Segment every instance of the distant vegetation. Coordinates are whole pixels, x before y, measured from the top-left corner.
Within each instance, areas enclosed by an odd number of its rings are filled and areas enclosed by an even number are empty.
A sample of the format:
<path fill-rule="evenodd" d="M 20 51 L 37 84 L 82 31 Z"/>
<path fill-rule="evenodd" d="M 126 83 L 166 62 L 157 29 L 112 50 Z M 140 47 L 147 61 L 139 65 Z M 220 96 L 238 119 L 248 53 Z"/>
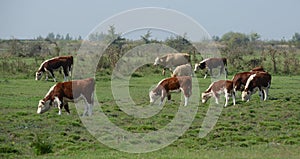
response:
<path fill-rule="evenodd" d="M 90 34 L 86 40 L 91 42 L 104 41 L 111 44 L 106 49 L 104 54 L 100 60 L 98 66 L 99 69 L 106 69 L 111 70 L 119 59 L 128 51 L 135 47 L 143 44 L 160 43 L 168 46 L 180 52 L 186 52 L 191 54 L 193 64 L 204 59 L 200 54 L 205 52 L 201 49 L 199 53 L 195 46 L 201 47 L 209 47 L 218 48 L 218 49 L 222 56 L 228 58 L 229 74 L 233 74 L 242 70 L 248 70 L 256 66 L 262 65 L 270 72 L 273 74 L 278 74 L 293 75 L 300 74 L 299 65 L 300 67 L 300 33 L 295 33 L 290 40 L 279 40 L 263 41 L 258 33 L 253 33 L 247 34 L 236 32 L 228 32 L 221 37 L 213 36 L 214 45 L 207 46 L 207 42 L 192 42 L 188 41 L 188 35 L 178 36 L 180 35 L 167 37 L 165 40 L 156 40 L 151 34 L 151 30 L 148 30 L 145 34 L 140 36 L 140 39 L 133 40 L 124 38 L 121 33 L 117 33 L 114 26 L 111 25 L 107 33 L 98 33 Z M 76 55 L 80 47 L 83 40 L 80 35 L 78 38 L 71 37 L 69 33 L 64 36 L 59 34 L 50 33 L 44 38 L 40 36 L 35 39 L 23 40 L 14 39 L 6 40 L 0 40 L 0 66 L 8 66 L 8 68 L 18 68 L 17 70 L 3 69 L 0 71 L 9 72 L 28 72 L 28 68 L 32 69 L 38 65 L 43 60 L 50 57 L 69 54 Z M 12 61 L 17 59 L 11 57 L 35 57 L 35 62 L 30 66 L 26 66 L 22 60 Z"/>

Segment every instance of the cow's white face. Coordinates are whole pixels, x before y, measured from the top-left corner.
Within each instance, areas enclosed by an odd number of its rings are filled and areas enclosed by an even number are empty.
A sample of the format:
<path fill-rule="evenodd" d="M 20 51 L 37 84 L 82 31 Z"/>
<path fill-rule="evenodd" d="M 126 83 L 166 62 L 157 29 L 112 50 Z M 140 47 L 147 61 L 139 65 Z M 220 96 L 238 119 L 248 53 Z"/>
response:
<path fill-rule="evenodd" d="M 38 106 L 37 113 L 40 114 L 41 114 L 49 110 L 50 108 L 50 100 L 46 101 L 46 102 L 42 100 L 40 100 Z"/>
<path fill-rule="evenodd" d="M 161 96 L 159 95 L 155 92 L 154 91 L 150 91 L 149 93 L 150 103 L 151 105 L 155 103 L 155 101 Z"/>
<path fill-rule="evenodd" d="M 160 64 L 160 58 L 158 56 L 155 60 L 154 64 L 153 65 L 155 66 Z"/>
<path fill-rule="evenodd" d="M 246 101 L 250 100 L 251 92 L 249 91 L 243 91 L 242 94 L 242 101 Z"/>
<path fill-rule="evenodd" d="M 207 101 L 211 96 L 208 94 L 204 93 L 203 92 L 201 96 L 202 98 L 202 103 L 206 103 Z"/>
<path fill-rule="evenodd" d="M 42 78 L 43 72 L 36 72 L 36 76 L 35 80 L 40 80 Z"/>

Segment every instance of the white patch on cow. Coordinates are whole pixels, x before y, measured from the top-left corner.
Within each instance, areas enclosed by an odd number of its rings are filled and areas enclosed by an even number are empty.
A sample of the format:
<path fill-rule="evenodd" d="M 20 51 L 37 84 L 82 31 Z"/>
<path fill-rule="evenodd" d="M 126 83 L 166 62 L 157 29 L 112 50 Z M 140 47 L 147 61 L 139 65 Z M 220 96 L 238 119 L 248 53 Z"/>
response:
<path fill-rule="evenodd" d="M 53 88 L 57 85 L 56 84 L 51 87 L 50 88 L 48 92 L 47 93 L 44 98 L 45 98 L 50 95 L 50 93 L 55 89 Z"/>
<path fill-rule="evenodd" d="M 256 75 L 257 74 L 252 74 L 248 79 L 246 83 L 245 88 L 246 90 L 248 88 L 250 83 L 254 78 Z"/>
<path fill-rule="evenodd" d="M 210 60 L 210 58 L 206 58 L 208 59 L 205 59 L 198 63 L 203 63 L 209 60 Z"/>

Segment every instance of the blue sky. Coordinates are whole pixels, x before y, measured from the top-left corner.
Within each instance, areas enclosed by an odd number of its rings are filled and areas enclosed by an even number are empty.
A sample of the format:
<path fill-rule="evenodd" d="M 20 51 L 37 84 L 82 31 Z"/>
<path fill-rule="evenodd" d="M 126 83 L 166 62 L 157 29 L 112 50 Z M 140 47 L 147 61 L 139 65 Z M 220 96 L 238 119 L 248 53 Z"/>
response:
<path fill-rule="evenodd" d="M 290 39 L 295 32 L 300 32 L 300 0 L 209 0 L 205 1 L 199 0 L 104 0 L 87 0 L 83 1 L 61 0 L 0 0 L 0 39 L 15 38 L 34 38 L 40 35 L 45 36 L 50 32 L 58 33 L 64 35 L 69 33 L 73 36 L 80 36 L 85 37 L 101 22 L 114 15 L 127 10 L 142 7 L 159 7 L 176 10 L 194 19 L 206 29 L 210 35 L 215 35 L 220 36 L 230 31 L 246 33 L 256 32 L 260 34 L 264 40 L 269 40 L 274 39 L 279 40 L 283 38 Z"/>

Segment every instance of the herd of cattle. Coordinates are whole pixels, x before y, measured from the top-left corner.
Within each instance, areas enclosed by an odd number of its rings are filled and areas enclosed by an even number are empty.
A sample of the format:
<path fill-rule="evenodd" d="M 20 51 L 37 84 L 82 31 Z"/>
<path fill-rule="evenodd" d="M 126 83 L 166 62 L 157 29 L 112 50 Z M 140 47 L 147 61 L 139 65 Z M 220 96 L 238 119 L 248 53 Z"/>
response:
<path fill-rule="evenodd" d="M 166 96 L 168 100 L 171 100 L 171 92 L 182 92 L 184 96 L 184 106 L 187 106 L 189 98 L 192 94 L 192 77 L 197 70 L 206 70 L 204 78 L 206 78 L 208 73 L 213 76 L 212 69 L 218 69 L 219 75 L 224 74 L 227 79 L 227 62 L 226 58 L 208 58 L 198 63 L 196 63 L 194 69 L 192 69 L 190 55 L 186 53 L 174 53 L 170 54 L 167 54 L 161 57 L 157 57 L 155 60 L 154 65 L 161 65 L 163 68 L 163 76 L 168 68 L 172 73 L 171 77 L 162 79 L 157 85 L 156 87 L 149 92 L 150 103 L 153 104 L 156 100 L 160 98 L 160 104 L 161 106 Z M 62 57 L 57 57 L 44 61 L 36 73 L 36 80 L 40 80 L 43 74 L 46 73 L 46 81 L 49 73 L 55 81 L 56 81 L 53 71 L 62 67 L 63 69 L 64 78 L 65 82 L 60 82 L 52 86 L 44 98 L 39 101 L 37 113 L 40 114 L 46 112 L 52 106 L 59 107 L 59 116 L 63 107 L 70 114 L 68 102 L 76 102 L 80 99 L 84 99 L 86 103 L 85 110 L 83 115 L 92 115 L 95 81 L 93 78 L 78 80 L 67 81 L 68 77 L 71 72 L 73 63 L 73 56 L 60 56 Z M 252 94 L 258 91 L 260 96 L 261 100 L 266 100 L 268 95 L 268 90 L 271 84 L 271 75 L 260 66 L 255 68 L 254 68 L 248 72 L 237 73 L 231 80 L 221 80 L 211 83 L 207 90 L 201 94 L 202 103 L 205 103 L 209 98 L 214 97 L 217 104 L 219 104 L 221 94 L 225 94 L 225 101 L 224 108 L 228 105 L 229 96 L 233 98 L 233 105 L 235 105 L 236 92 L 241 91 L 243 101 L 249 101 Z"/>

